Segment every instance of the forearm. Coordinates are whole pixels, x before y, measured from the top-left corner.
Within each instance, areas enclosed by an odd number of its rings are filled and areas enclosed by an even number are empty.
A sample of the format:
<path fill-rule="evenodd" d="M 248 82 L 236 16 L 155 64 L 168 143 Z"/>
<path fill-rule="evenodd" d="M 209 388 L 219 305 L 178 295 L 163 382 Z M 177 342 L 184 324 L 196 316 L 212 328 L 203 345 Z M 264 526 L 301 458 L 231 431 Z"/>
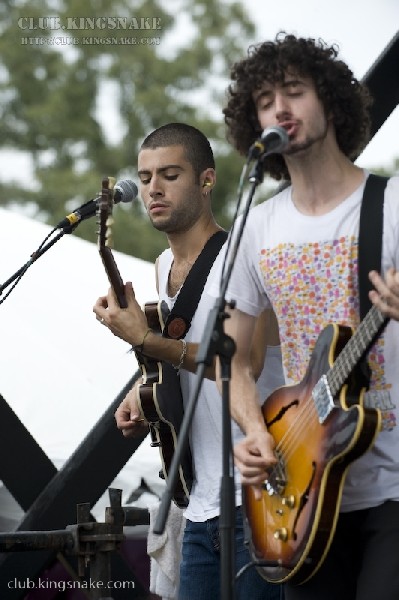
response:
<path fill-rule="evenodd" d="M 230 317 L 226 322 L 226 332 L 235 340 L 236 350 L 232 358 L 230 394 L 231 410 L 232 417 L 238 424 L 244 433 L 257 432 L 264 432 L 266 428 L 261 412 L 259 394 L 255 383 L 254 364 L 254 357 L 250 350 L 255 346 L 263 346 L 265 342 L 265 332 L 267 332 L 267 320 L 269 311 L 265 311 L 262 317 L 257 319 L 236 309 L 230 312 Z M 220 374 L 218 370 L 218 385 L 221 390 Z M 264 351 L 262 355 L 264 361 Z"/>
<path fill-rule="evenodd" d="M 232 371 L 232 376 L 230 382 L 230 409 L 232 418 L 237 422 L 243 432 L 247 434 L 266 431 L 266 426 L 260 408 L 258 393 L 251 367 L 237 364 L 233 358 Z M 219 375 L 218 381 L 219 392 L 223 392 L 222 383 Z"/>
<path fill-rule="evenodd" d="M 166 338 L 159 335 L 151 330 L 146 336 L 143 344 L 142 351 L 146 356 L 171 363 L 177 368 L 179 367 L 194 373 L 198 366 L 196 360 L 199 344 L 191 342 L 187 342 L 185 350 L 182 340 Z M 215 371 L 213 366 L 206 369 L 205 376 L 210 379 L 215 379 Z"/>
<path fill-rule="evenodd" d="M 147 316 L 135 300 L 131 284 L 126 284 L 126 297 L 128 301 L 128 309 L 120 309 L 111 289 L 107 296 L 99 298 L 93 308 L 98 320 L 109 328 L 112 333 L 149 357 L 162 361 L 168 362 L 179 368 L 195 372 L 197 368 L 196 357 L 199 345 L 195 343 L 183 344 L 183 341 L 164 337 L 149 328 Z M 206 368 L 205 376 L 210 379 L 215 379 L 214 366 Z"/>

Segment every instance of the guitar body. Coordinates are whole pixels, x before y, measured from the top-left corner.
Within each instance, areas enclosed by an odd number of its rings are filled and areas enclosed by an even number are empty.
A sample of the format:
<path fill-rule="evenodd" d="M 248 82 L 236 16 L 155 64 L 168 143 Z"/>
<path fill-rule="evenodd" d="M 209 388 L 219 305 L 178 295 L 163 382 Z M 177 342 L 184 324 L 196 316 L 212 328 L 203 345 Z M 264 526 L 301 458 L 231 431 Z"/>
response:
<path fill-rule="evenodd" d="M 275 448 L 278 464 L 270 473 L 260 500 L 255 500 L 252 488 L 243 486 L 243 503 L 246 522 L 250 537 L 249 543 L 253 560 L 257 562 L 260 574 L 270 582 L 277 583 L 289 580 L 296 584 L 302 583 L 311 577 L 321 565 L 329 549 L 334 534 L 346 472 L 350 464 L 371 447 L 380 428 L 380 414 L 378 410 L 364 408 L 362 404 L 365 389 L 358 386 L 354 377 L 348 379 L 330 404 L 328 414 L 322 422 L 313 397 L 316 384 L 331 367 L 352 333 L 350 328 L 330 324 L 319 336 L 306 373 L 301 383 L 280 388 L 271 394 L 262 407 L 263 417 L 275 441 Z"/>
<path fill-rule="evenodd" d="M 170 467 L 177 443 L 177 439 L 184 413 L 183 402 L 178 374 L 171 364 L 147 357 L 136 351 L 136 356 L 142 373 L 143 383 L 137 387 L 137 401 L 143 415 L 149 424 L 152 441 L 150 445 L 159 447 L 162 466 L 161 477 L 167 479 Z M 179 474 L 173 494 L 173 501 L 180 507 L 187 507 L 192 481 L 192 459 L 189 449 L 183 457 L 179 470 Z M 161 336 L 168 312 L 166 305 L 154 302 L 146 304 L 144 309 L 149 327 Z"/>

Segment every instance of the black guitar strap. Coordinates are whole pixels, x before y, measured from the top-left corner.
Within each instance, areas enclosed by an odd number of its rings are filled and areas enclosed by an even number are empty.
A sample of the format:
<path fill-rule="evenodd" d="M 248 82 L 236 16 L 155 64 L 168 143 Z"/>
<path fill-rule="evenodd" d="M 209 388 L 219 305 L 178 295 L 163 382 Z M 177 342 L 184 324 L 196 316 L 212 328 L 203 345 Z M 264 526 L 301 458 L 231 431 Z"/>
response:
<path fill-rule="evenodd" d="M 166 320 L 162 335 L 169 338 L 180 339 L 185 337 L 190 327 L 193 316 L 196 310 L 208 276 L 211 268 L 220 250 L 227 238 L 228 233 L 221 230 L 212 235 L 197 258 L 190 271 L 181 288 L 175 303 Z"/>
<path fill-rule="evenodd" d="M 382 249 L 384 192 L 388 179 L 389 178 L 373 174 L 370 174 L 367 179 L 363 196 L 360 215 L 359 235 L 358 244 L 358 277 L 360 312 L 360 318 L 362 321 L 371 307 L 371 303 L 368 297 L 368 292 L 374 288 L 368 278 L 368 274 L 372 269 L 381 272 Z"/>

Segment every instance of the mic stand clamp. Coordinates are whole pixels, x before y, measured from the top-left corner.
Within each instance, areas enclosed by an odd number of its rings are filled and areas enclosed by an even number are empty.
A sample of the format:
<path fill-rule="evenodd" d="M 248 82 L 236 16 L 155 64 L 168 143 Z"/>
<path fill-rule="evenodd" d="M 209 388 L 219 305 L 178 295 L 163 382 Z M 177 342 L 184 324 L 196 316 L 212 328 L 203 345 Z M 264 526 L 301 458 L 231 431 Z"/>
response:
<path fill-rule="evenodd" d="M 248 177 L 249 182 L 253 184 L 253 190 L 251 190 L 252 194 L 253 194 L 255 188 L 263 181 L 264 177 L 264 171 L 263 160 L 261 156 L 254 164 L 252 169 Z"/>

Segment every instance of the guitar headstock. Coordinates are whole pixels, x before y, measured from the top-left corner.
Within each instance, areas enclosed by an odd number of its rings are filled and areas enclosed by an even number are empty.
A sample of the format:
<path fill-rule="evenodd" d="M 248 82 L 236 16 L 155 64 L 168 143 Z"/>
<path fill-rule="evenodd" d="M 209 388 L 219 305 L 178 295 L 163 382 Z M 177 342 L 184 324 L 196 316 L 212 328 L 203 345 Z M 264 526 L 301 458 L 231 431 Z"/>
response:
<path fill-rule="evenodd" d="M 127 304 L 124 292 L 124 284 L 111 251 L 112 239 L 111 237 L 113 220 L 112 216 L 113 202 L 113 190 L 115 183 L 115 179 L 111 177 L 102 179 L 102 191 L 97 208 L 97 223 L 99 227 L 98 232 L 98 244 L 99 252 L 103 262 L 110 283 L 116 295 L 119 304 L 122 308 L 126 308 Z"/>
<path fill-rule="evenodd" d="M 98 232 L 98 245 L 100 250 L 106 247 L 112 247 L 112 231 L 113 219 L 112 215 L 113 205 L 113 190 L 116 180 L 112 177 L 107 177 L 102 180 L 102 187 L 101 196 L 98 203 L 97 210 L 97 223 L 99 227 Z"/>

